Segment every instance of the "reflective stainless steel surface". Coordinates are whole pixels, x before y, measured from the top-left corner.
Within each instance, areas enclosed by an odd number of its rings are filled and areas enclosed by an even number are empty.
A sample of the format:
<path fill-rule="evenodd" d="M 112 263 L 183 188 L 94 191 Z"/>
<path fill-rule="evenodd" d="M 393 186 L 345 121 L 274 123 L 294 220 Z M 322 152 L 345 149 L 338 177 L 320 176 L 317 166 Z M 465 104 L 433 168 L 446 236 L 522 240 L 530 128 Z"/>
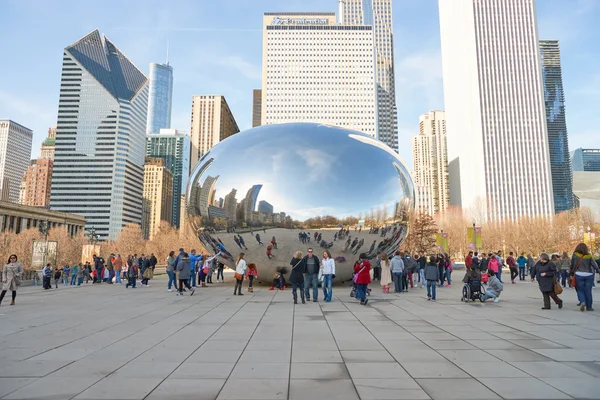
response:
<path fill-rule="evenodd" d="M 221 142 L 202 157 L 192 172 L 187 189 L 187 220 L 200 236 L 209 251 L 218 251 L 217 240 L 235 258 L 244 246 L 233 239 L 240 234 L 245 245 L 246 260 L 257 264 L 260 280 L 270 282 L 277 267 L 290 268 L 289 263 L 295 250 L 305 253 L 309 245 L 321 259 L 323 249 L 314 240 L 315 229 L 319 228 L 324 244 L 333 243 L 329 250 L 337 261 L 336 282 L 351 279 L 353 263 L 357 257 L 349 249 L 343 251 L 347 238 L 334 240 L 335 233 L 343 227 L 365 224 L 360 232 L 350 228 L 349 236 L 365 241 L 358 253 L 370 251 L 374 240 L 375 245 L 369 255 L 374 256 L 378 248 L 392 253 L 407 236 L 408 216 L 414 205 L 413 184 L 407 169 L 396 153 L 383 143 L 359 132 L 336 127 L 310 123 L 292 123 L 257 127 L 234 135 Z M 368 233 L 371 226 L 390 227 L 386 235 Z M 298 239 L 301 231 L 312 233 L 311 242 L 305 244 Z M 278 246 L 267 256 L 267 247 L 274 235 Z M 227 254 L 223 260 L 233 268 L 233 262 Z M 261 245 L 256 239 L 257 232 L 260 236 Z"/>

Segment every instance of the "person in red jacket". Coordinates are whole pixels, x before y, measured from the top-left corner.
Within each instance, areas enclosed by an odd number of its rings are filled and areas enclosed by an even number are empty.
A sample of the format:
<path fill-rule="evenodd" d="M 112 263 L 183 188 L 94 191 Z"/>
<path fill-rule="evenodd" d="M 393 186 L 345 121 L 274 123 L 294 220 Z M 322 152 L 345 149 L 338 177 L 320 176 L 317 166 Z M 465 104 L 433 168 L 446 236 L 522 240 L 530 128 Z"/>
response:
<path fill-rule="evenodd" d="M 371 267 L 370 262 L 366 259 L 367 257 L 365 253 L 361 253 L 359 256 L 359 260 L 356 263 L 354 267 L 354 272 L 355 274 L 353 279 L 356 284 L 356 290 L 355 297 L 360 300 L 361 305 L 366 305 L 368 301 L 367 297 L 367 285 L 371 282 L 370 275 L 370 271 Z"/>
<path fill-rule="evenodd" d="M 465 266 L 467 270 L 472 267 L 473 261 L 473 251 L 469 251 L 468 255 L 465 260 Z"/>

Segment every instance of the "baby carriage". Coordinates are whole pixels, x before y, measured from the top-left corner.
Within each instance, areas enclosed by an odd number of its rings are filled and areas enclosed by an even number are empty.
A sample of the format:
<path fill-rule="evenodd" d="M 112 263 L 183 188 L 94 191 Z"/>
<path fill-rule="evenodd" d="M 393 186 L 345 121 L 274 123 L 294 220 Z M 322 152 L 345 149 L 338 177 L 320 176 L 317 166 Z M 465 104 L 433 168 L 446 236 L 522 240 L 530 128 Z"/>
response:
<path fill-rule="evenodd" d="M 354 281 L 354 275 L 357 273 L 353 273 L 353 277 L 351 287 L 350 297 L 355 297 L 356 288 L 356 284 Z M 370 296 L 371 292 L 371 289 L 369 288 L 367 288 L 367 296 Z"/>
<path fill-rule="evenodd" d="M 461 301 L 467 302 L 470 301 L 474 301 L 478 300 L 483 303 L 485 300 L 485 290 L 482 284 L 479 280 L 473 280 L 464 284 L 462 292 L 462 296 Z"/>

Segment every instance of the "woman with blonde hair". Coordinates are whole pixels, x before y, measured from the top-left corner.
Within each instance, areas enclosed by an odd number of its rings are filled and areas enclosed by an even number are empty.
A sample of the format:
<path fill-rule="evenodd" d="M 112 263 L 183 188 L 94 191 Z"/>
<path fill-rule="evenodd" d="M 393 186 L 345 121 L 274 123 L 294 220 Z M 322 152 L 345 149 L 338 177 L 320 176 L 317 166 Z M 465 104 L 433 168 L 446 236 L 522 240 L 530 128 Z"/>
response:
<path fill-rule="evenodd" d="M 304 277 L 305 265 L 305 261 L 303 258 L 303 253 L 300 251 L 296 251 L 293 257 L 290 262 L 292 268 L 289 279 L 292 284 L 292 289 L 294 304 L 297 304 L 297 290 L 300 289 L 302 304 L 305 304 Z"/>
<path fill-rule="evenodd" d="M 240 253 L 237 260 L 236 264 L 235 277 L 236 281 L 234 289 L 234 295 L 243 295 L 241 292 L 244 276 L 247 269 L 247 265 L 244 259 L 246 253 Z"/>
<path fill-rule="evenodd" d="M 392 281 L 389 256 L 385 253 L 381 253 L 381 276 L 380 283 L 382 287 L 383 293 L 389 293 L 389 287 Z"/>

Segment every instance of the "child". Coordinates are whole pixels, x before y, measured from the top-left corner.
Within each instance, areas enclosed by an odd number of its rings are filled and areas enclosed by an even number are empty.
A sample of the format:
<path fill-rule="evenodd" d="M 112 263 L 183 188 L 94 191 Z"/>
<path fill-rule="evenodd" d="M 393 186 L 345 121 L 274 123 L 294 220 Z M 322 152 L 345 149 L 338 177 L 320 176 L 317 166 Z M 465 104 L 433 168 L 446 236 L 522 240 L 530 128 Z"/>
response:
<path fill-rule="evenodd" d="M 136 281 L 138 277 L 138 267 L 137 263 L 133 263 L 128 269 L 127 275 L 128 279 L 128 283 L 126 284 L 126 288 L 127 288 L 132 285 L 132 288 L 136 288 Z"/>
<path fill-rule="evenodd" d="M 485 299 L 492 298 L 495 304 L 499 302 L 499 297 L 503 289 L 503 285 L 501 281 L 497 278 L 497 274 L 492 270 L 490 269 L 487 274 L 488 276 L 488 287 L 486 290 L 486 295 Z"/>
<path fill-rule="evenodd" d="M 253 262 L 248 264 L 248 269 L 246 274 L 246 278 L 247 278 L 249 282 L 248 291 L 249 293 L 253 293 L 253 282 L 254 278 L 258 276 L 258 274 L 256 266 Z"/>
<path fill-rule="evenodd" d="M 86 268 L 80 263 L 77 272 L 77 286 L 80 286 L 83 282 L 84 276 L 87 275 L 88 275 L 88 281 L 89 279 L 89 275 Z"/>
<path fill-rule="evenodd" d="M 34 282 L 34 286 L 38 286 L 39 284 L 39 279 L 40 279 L 38 274 L 37 271 L 34 271 L 34 275 L 33 278 Z"/>
<path fill-rule="evenodd" d="M 55 273 L 54 272 L 55 288 L 58 289 L 58 284 L 61 278 L 62 272 L 62 270 L 61 269 L 57 269 Z"/>
<path fill-rule="evenodd" d="M 64 286 L 65 284 L 65 286 L 69 284 L 70 274 L 70 267 L 67 265 L 65 265 L 63 269 L 62 280 Z"/>
<path fill-rule="evenodd" d="M 425 267 L 424 272 L 425 278 L 427 282 L 427 292 L 428 300 L 436 301 L 436 284 L 440 279 L 440 274 L 438 266 L 438 258 L 434 255 L 430 255 L 428 264 Z"/>
<path fill-rule="evenodd" d="M 269 259 L 273 258 L 272 257 L 272 250 L 273 246 L 272 245 L 268 245 L 266 250 L 266 254 Z"/>

